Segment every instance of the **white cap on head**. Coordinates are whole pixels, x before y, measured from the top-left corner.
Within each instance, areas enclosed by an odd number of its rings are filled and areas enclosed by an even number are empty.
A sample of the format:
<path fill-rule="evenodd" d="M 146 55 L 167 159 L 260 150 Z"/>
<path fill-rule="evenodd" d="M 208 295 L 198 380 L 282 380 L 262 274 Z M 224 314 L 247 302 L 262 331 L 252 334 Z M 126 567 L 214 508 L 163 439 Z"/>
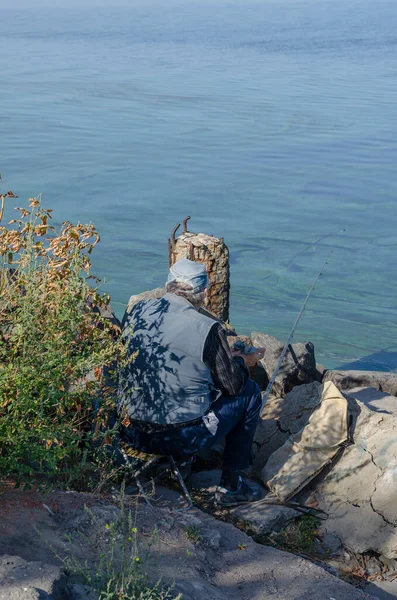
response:
<path fill-rule="evenodd" d="M 205 264 L 195 262 L 185 258 L 176 262 L 170 267 L 167 283 L 178 282 L 189 284 L 193 288 L 191 292 L 196 293 L 202 291 L 208 286 L 208 278 L 206 272 Z"/>

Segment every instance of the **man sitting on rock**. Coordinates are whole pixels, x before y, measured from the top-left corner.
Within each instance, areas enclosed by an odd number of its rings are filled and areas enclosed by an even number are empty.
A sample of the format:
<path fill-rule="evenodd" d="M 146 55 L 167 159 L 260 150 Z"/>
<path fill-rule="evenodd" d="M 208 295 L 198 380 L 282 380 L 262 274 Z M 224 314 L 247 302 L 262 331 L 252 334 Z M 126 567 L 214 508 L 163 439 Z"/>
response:
<path fill-rule="evenodd" d="M 208 283 L 205 265 L 182 258 L 171 267 L 166 285 L 166 294 L 162 298 L 141 301 L 134 306 L 123 328 L 123 335 L 128 344 L 129 354 L 136 357 L 120 374 L 119 391 L 119 410 L 128 413 L 130 424 L 121 431 L 122 438 L 133 447 L 149 454 L 171 455 L 175 458 L 196 454 L 225 439 L 226 443 L 223 456 L 223 468 L 220 485 L 217 489 L 216 499 L 219 504 L 226 506 L 259 500 L 260 488 L 243 480 L 239 474 L 250 465 L 251 448 L 261 406 L 261 395 L 257 384 L 250 380 L 247 366 L 255 364 L 264 354 L 263 349 L 249 355 L 230 350 L 224 331 L 217 321 L 198 312 L 205 299 Z"/>

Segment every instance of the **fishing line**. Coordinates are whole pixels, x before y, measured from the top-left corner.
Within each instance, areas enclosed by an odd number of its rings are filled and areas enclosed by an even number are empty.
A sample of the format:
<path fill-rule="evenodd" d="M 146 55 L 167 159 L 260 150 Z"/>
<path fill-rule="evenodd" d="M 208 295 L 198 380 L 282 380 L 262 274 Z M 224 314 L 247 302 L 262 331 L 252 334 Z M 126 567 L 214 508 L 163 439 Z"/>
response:
<path fill-rule="evenodd" d="M 321 236 L 316 240 L 312 243 L 310 244 L 304 249 L 293 256 L 289 261 L 286 266 L 287 269 L 294 260 L 296 258 L 301 255 L 321 241 L 327 238 L 332 236 L 341 234 L 346 232 L 346 228 L 341 230 L 337 231 L 326 234 Z"/>
<path fill-rule="evenodd" d="M 99 176 L 103 177 L 102 176 L 107 173 L 117 173 L 132 169 L 130 166 L 125 166 L 127 167 L 117 168 L 118 169 L 109 168 L 105 170 L 99 170 L 91 174 L 82 176 L 78 178 L 71 183 L 64 187 L 56 196 L 52 197 L 52 200 L 56 200 L 60 198 L 64 194 L 71 189 L 72 189 L 79 185 L 80 183 Z"/>
<path fill-rule="evenodd" d="M 285 356 L 288 350 L 295 333 L 295 331 L 303 314 L 311 295 L 314 290 L 319 279 L 322 275 L 325 267 L 328 263 L 328 258 L 327 258 L 317 275 L 310 289 L 298 314 L 296 318 L 295 322 L 286 342 L 283 349 L 278 362 L 269 382 L 262 400 L 261 413 L 269 396 Z"/>
<path fill-rule="evenodd" d="M 332 236 L 336 236 L 346 232 L 348 229 L 342 229 L 330 233 L 321 235 L 318 239 L 308 245 L 308 246 L 291 257 L 287 263 L 276 273 L 271 274 L 263 278 L 263 281 L 267 280 L 273 277 L 277 278 L 274 284 L 273 289 L 279 285 L 280 280 L 280 276 L 287 270 L 296 257 L 301 256 L 321 241 L 327 238 Z"/>

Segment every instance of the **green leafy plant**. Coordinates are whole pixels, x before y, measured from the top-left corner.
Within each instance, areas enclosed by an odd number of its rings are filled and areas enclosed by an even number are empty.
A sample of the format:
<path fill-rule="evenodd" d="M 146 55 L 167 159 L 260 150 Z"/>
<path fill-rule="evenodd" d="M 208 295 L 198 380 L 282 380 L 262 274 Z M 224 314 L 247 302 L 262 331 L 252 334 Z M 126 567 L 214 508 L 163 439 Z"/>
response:
<path fill-rule="evenodd" d="M 113 406 L 112 383 L 112 365 L 127 359 L 117 325 L 102 315 L 109 305 L 109 297 L 98 290 L 99 280 L 91 275 L 91 254 L 100 238 L 94 226 L 64 222 L 58 231 L 51 224 L 51 210 L 43 208 L 39 198 L 30 198 L 28 208 L 17 208 L 19 217 L 0 227 L 0 478 L 11 477 L 19 484 L 42 478 L 45 482 L 56 476 L 57 486 L 86 487 L 92 473 L 107 469 L 108 461 L 105 445 L 111 444 L 115 429 L 109 426 L 107 417 Z M 3 215 L 4 199 L 16 196 L 10 192 L 1 195 L 0 220 Z"/>
<path fill-rule="evenodd" d="M 312 556 L 317 555 L 319 552 L 316 547 L 316 543 L 318 540 L 318 533 L 319 519 L 312 515 L 303 515 L 290 523 L 280 532 L 271 537 L 272 541 L 287 551 L 295 553 L 303 553 Z"/>
<path fill-rule="evenodd" d="M 93 589 L 98 595 L 99 600 L 182 600 L 182 594 L 172 595 L 172 586 L 164 586 L 160 580 L 152 586 L 149 581 L 148 569 L 152 560 L 151 549 L 156 542 L 156 529 L 152 534 L 144 547 L 140 545 L 138 538 L 138 528 L 136 522 L 136 513 L 125 507 L 124 485 L 122 485 L 120 501 L 120 514 L 104 525 L 102 521 L 90 509 L 86 508 L 92 523 L 88 533 L 81 534 L 80 544 L 90 549 L 91 561 L 83 563 L 77 556 L 69 555 L 62 561 L 71 581 L 79 581 Z"/>
<path fill-rule="evenodd" d="M 195 525 L 188 525 L 184 527 L 186 538 L 193 543 L 196 544 L 200 543 L 202 539 L 201 530 L 200 532 L 200 527 Z"/>

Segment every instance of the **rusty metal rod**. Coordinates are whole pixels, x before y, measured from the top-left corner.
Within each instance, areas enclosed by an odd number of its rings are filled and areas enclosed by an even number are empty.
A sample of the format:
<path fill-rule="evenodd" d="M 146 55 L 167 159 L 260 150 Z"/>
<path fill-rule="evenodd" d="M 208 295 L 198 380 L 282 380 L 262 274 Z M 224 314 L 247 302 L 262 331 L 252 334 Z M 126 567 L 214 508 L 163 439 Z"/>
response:
<path fill-rule="evenodd" d="M 191 218 L 192 217 L 188 216 L 184 219 L 183 223 L 184 227 L 183 233 L 187 233 L 187 221 L 191 219 Z"/>
<path fill-rule="evenodd" d="M 177 224 L 172 231 L 171 236 L 172 249 L 174 249 L 176 243 L 176 239 L 175 238 L 176 232 L 180 226 L 180 224 Z"/>

